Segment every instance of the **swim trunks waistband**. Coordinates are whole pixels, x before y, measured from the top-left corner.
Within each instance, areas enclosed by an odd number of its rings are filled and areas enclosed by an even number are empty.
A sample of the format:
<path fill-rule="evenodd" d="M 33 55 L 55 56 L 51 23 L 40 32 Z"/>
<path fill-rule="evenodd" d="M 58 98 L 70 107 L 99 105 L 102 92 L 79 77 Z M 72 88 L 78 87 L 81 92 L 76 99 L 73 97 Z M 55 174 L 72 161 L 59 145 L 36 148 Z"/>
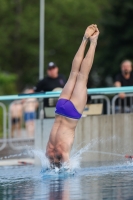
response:
<path fill-rule="evenodd" d="M 79 113 L 72 102 L 70 100 L 64 99 L 59 99 L 56 105 L 56 108 L 55 113 L 69 118 L 76 119 L 80 119 L 82 115 L 82 114 Z"/>

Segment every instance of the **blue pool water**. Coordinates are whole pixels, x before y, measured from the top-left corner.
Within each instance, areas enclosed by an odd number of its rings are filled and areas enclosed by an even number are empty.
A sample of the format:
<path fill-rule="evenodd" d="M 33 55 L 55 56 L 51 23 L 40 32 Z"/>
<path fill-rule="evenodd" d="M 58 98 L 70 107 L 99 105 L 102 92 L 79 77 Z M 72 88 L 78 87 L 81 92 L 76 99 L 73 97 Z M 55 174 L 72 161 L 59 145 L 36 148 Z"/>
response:
<path fill-rule="evenodd" d="M 122 163 L 112 163 L 108 164 L 92 163 L 83 163 L 81 168 L 77 169 L 74 175 L 63 175 L 56 173 L 51 175 L 47 172 L 41 172 L 41 167 L 30 166 L 0 167 L 0 200 L 21 200 L 25 199 L 32 200 L 44 199 L 49 200 L 83 200 L 116 200 L 114 199 L 123 200 L 133 200 L 133 163 L 126 161 Z"/>
<path fill-rule="evenodd" d="M 50 170 L 46 170 L 49 166 L 49 160 L 45 157 L 45 153 L 41 150 L 32 149 L 28 147 L 27 152 L 25 154 L 37 156 L 40 160 L 42 165 L 41 167 L 30 166 L 16 166 L 0 167 L 0 200 L 38 200 L 90 200 L 129 200 L 133 200 L 133 161 L 126 161 L 124 154 L 123 155 L 118 152 L 109 153 L 109 152 L 98 151 L 94 148 L 97 143 L 104 143 L 105 141 L 104 139 L 98 140 L 93 140 L 88 144 L 82 148 L 77 149 L 71 154 L 70 161 L 69 165 L 63 165 L 60 172 L 56 169 Z M 98 162 L 89 163 L 80 163 L 82 160 L 82 156 L 85 152 L 105 154 L 107 157 L 114 156 L 114 158 L 120 158 L 112 162 L 107 161 L 102 163 Z M 19 155 L 9 155 L 11 156 L 5 158 L 12 158 Z M 70 166 L 70 170 L 66 167 Z M 110 142 L 110 137 L 109 140 L 105 142 Z M 0 159 L 5 159 L 3 156 Z"/>

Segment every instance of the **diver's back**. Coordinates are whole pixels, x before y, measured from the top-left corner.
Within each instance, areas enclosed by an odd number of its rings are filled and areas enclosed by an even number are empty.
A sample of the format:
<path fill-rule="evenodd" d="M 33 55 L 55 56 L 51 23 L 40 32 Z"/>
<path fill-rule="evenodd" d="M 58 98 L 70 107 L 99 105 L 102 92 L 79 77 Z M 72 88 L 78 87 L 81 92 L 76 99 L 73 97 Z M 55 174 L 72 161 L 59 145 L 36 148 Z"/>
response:
<path fill-rule="evenodd" d="M 55 122 L 61 122 L 59 123 L 63 125 L 63 126 L 68 128 L 69 129 L 74 129 L 74 131 L 77 125 L 78 121 L 78 120 L 70 118 L 60 115 L 56 115 L 55 118 Z"/>

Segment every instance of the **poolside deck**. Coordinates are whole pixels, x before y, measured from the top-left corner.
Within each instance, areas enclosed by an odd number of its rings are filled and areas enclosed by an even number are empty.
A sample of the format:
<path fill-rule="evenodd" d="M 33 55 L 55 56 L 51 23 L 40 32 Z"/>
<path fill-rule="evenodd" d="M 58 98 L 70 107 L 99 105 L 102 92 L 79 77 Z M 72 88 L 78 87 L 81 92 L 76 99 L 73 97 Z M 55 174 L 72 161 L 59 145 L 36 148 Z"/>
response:
<path fill-rule="evenodd" d="M 0 166 L 7 166 L 22 165 L 33 165 L 34 163 L 34 159 L 30 158 L 23 158 L 19 159 L 10 159 L 0 160 Z"/>

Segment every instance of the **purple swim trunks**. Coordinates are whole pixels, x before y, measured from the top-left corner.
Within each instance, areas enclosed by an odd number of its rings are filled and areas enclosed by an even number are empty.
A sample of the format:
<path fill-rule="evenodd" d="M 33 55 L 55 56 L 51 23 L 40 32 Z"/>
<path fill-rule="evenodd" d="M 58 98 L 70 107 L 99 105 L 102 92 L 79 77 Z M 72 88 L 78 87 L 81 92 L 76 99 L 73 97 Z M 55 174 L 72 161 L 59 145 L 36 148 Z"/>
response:
<path fill-rule="evenodd" d="M 56 108 L 55 113 L 61 115 L 68 117 L 68 118 L 79 119 L 81 118 L 82 114 L 79 113 L 71 101 L 66 99 L 59 99 L 56 105 Z"/>

